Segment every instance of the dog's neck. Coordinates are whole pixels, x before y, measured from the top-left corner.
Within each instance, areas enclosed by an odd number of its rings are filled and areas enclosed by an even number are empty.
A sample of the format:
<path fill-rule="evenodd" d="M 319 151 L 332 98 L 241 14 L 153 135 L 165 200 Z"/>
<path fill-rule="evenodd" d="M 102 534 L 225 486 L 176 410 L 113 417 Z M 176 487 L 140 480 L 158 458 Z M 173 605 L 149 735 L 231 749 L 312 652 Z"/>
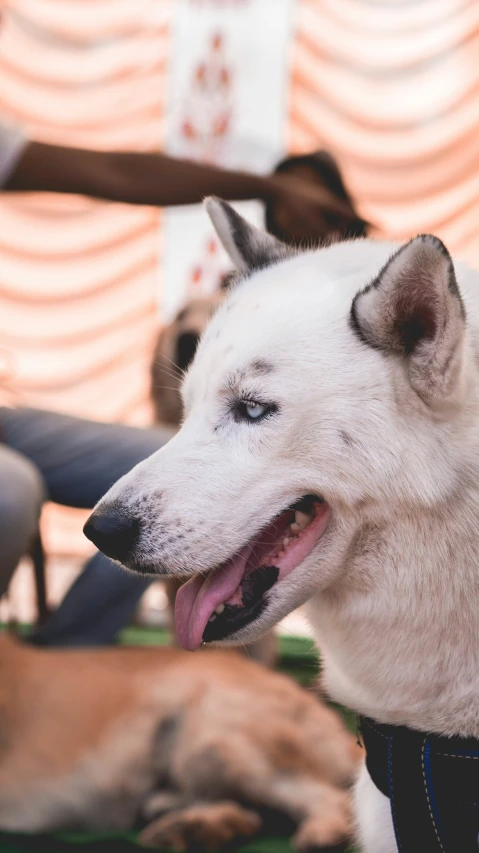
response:
<path fill-rule="evenodd" d="M 479 528 L 479 489 L 472 483 L 434 511 L 399 514 L 381 524 L 365 524 L 352 535 L 344 573 L 341 579 L 327 591 L 317 595 L 307 607 L 325 662 L 325 685 L 335 700 L 379 721 L 405 725 L 432 732 L 479 737 Z"/>

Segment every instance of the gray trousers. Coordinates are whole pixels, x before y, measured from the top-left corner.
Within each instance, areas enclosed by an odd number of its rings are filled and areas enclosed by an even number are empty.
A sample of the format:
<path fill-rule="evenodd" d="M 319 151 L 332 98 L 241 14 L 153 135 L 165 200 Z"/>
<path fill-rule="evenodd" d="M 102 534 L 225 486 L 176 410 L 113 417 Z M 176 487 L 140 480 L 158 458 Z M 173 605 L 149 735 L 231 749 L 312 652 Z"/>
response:
<path fill-rule="evenodd" d="M 42 504 L 46 499 L 66 506 L 91 509 L 118 478 L 166 443 L 173 433 L 168 428 L 139 429 L 122 425 L 98 423 L 45 411 L 27 408 L 11 409 L 0 407 L 0 596 L 7 588 L 11 577 L 37 528 Z M 36 642 L 46 645 L 97 645 L 111 642 L 118 631 L 128 622 L 150 580 L 122 571 L 98 551 L 86 565 L 81 575 L 70 589 L 59 608 L 36 636 Z"/>

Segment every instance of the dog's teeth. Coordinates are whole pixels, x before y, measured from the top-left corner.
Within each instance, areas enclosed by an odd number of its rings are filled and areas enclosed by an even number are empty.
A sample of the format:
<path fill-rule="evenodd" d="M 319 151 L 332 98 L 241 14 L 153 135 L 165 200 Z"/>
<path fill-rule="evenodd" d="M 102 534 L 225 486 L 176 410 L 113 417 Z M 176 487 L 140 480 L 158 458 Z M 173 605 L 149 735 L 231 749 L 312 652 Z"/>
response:
<path fill-rule="evenodd" d="M 216 617 L 216 613 L 213 613 L 210 617 L 208 621 L 211 622 L 215 621 Z"/>
<path fill-rule="evenodd" d="M 291 532 L 294 534 L 300 531 L 301 529 L 300 525 L 296 522 L 293 522 L 290 526 Z"/>
<path fill-rule="evenodd" d="M 283 540 L 283 546 L 285 546 L 285 547 L 289 544 L 290 540 L 290 538 L 286 537 Z"/>
<path fill-rule="evenodd" d="M 221 603 L 216 607 L 215 612 L 217 615 L 221 615 L 223 612 L 225 608 L 225 604 L 223 603 Z"/>
<path fill-rule="evenodd" d="M 308 514 L 302 512 L 297 510 L 295 513 L 295 521 L 301 530 L 308 526 L 312 519 L 312 515 Z"/>

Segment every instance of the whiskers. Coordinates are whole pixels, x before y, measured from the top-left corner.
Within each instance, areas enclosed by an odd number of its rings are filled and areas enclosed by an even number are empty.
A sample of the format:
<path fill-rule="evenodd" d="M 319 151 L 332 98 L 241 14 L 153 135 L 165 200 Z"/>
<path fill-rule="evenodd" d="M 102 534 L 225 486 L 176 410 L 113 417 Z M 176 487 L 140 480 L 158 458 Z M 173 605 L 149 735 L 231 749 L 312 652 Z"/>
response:
<path fill-rule="evenodd" d="M 163 355 L 161 360 L 155 361 L 155 366 L 159 367 L 163 375 L 177 384 L 169 386 L 155 382 L 153 384 L 154 389 L 172 390 L 178 393 L 184 378 L 185 372 L 176 365 L 174 361 Z M 163 363 L 163 359 L 167 360 L 171 365 Z"/>
<path fill-rule="evenodd" d="M 163 353 L 160 359 L 155 361 L 155 365 L 157 366 L 166 373 L 168 373 L 171 377 L 176 379 L 180 382 L 182 382 L 187 371 L 182 369 L 173 360 Z"/>
<path fill-rule="evenodd" d="M 169 386 L 155 383 L 154 386 L 155 389 L 178 391 L 178 387 L 176 386 Z"/>

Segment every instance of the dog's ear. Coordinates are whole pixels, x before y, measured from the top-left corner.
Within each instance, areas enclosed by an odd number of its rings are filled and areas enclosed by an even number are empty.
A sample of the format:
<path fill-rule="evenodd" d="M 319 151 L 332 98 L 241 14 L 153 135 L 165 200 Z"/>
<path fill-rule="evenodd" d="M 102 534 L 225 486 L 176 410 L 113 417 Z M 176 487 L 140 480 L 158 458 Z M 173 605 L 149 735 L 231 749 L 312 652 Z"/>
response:
<path fill-rule="evenodd" d="M 247 274 L 255 270 L 263 268 L 294 255 L 294 250 L 282 243 L 270 234 L 253 226 L 237 213 L 227 202 L 214 197 L 210 197 L 205 200 L 205 206 L 219 238 L 237 270 L 243 274 Z"/>
<path fill-rule="evenodd" d="M 405 360 L 411 384 L 422 399 L 431 406 L 456 403 L 463 397 L 463 356 L 465 333 L 465 311 L 457 283 L 452 259 L 443 243 L 433 235 L 422 235 L 412 240 L 396 252 L 382 269 L 377 278 L 355 297 L 351 311 L 351 325 L 364 342 L 387 353 L 396 354 Z"/>

